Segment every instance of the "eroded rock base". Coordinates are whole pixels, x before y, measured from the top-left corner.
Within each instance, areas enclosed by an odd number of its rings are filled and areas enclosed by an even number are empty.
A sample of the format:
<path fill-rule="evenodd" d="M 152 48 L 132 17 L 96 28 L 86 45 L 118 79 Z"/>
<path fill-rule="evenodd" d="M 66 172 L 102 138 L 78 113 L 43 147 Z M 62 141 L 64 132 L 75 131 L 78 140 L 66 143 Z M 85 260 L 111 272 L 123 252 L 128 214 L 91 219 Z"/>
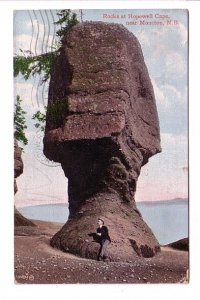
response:
<path fill-rule="evenodd" d="M 109 232 L 112 242 L 108 248 L 108 256 L 110 261 L 131 261 L 136 257 L 153 257 L 160 249 L 158 242 L 150 229 L 143 220 L 139 212 L 136 207 L 130 207 L 130 204 L 121 203 L 119 196 L 116 194 L 108 193 L 106 194 L 98 194 L 93 197 L 89 198 L 72 219 L 69 219 L 67 223 L 63 226 L 61 230 L 55 234 L 51 240 L 51 246 L 59 248 L 63 251 L 72 253 L 85 258 L 97 259 L 97 256 L 100 245 L 97 241 L 96 232 L 98 217 L 102 217 L 105 221 L 105 225 L 109 228 Z"/>

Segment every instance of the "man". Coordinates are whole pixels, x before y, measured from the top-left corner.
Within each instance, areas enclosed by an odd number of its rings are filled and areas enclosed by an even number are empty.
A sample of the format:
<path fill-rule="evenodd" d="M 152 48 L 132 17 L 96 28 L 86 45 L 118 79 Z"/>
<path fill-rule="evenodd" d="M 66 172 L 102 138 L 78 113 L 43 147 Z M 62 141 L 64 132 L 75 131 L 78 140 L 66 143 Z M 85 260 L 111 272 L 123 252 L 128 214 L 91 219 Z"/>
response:
<path fill-rule="evenodd" d="M 97 234 L 99 237 L 99 241 L 101 245 L 98 255 L 98 256 L 97 260 L 101 261 L 106 259 L 107 258 L 106 253 L 107 247 L 111 242 L 111 240 L 109 236 L 108 229 L 105 225 L 104 227 L 104 220 L 100 218 L 99 217 L 98 222 L 99 227 L 97 229 Z"/>

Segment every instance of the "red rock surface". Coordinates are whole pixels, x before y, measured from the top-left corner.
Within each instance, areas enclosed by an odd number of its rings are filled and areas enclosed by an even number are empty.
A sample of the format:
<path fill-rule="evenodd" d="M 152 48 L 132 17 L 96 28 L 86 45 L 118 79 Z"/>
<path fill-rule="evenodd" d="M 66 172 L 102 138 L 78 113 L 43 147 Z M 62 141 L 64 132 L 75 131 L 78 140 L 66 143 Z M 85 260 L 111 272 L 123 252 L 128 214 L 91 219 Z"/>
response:
<path fill-rule="evenodd" d="M 23 162 L 21 156 L 21 152 L 22 152 L 20 147 L 19 147 L 17 142 L 18 141 L 14 140 L 14 178 L 16 178 L 22 174 L 23 172 Z M 15 179 L 14 192 L 15 193 L 17 192 L 17 188 L 16 181 Z"/>
<path fill-rule="evenodd" d="M 109 248 L 109 255 L 111 260 L 125 260 L 137 256 L 153 256 L 159 249 L 159 245 L 151 230 L 146 225 L 136 207 L 134 199 L 138 177 L 142 166 L 147 163 L 150 157 L 161 151 L 160 144 L 159 125 L 153 89 L 144 60 L 140 44 L 134 35 L 121 25 L 98 22 L 86 22 L 75 26 L 64 38 L 62 48 L 53 72 L 50 84 L 46 127 L 44 141 L 44 154 L 50 159 L 61 163 L 62 167 L 69 182 L 68 190 L 70 217 L 68 223 L 51 239 L 51 245 L 70 252 L 86 257 L 95 258 L 99 246 L 88 234 L 94 232 L 98 216 L 103 216 L 110 231 L 112 242 Z"/>
<path fill-rule="evenodd" d="M 22 174 L 23 172 L 23 162 L 21 157 L 22 151 L 18 144 L 16 140 L 14 140 L 14 193 L 16 193 L 18 189 L 17 187 L 16 178 Z M 18 208 L 14 207 L 14 220 L 15 226 L 35 226 L 32 222 L 23 216 L 21 214 L 17 209 Z"/>

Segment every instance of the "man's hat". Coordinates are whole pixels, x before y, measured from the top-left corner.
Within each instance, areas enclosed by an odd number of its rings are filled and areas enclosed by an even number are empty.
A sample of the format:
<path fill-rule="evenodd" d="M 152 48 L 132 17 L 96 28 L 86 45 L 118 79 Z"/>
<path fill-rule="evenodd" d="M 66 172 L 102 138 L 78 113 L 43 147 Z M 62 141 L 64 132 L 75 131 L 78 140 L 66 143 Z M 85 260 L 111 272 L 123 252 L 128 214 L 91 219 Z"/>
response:
<path fill-rule="evenodd" d="M 103 219 L 99 217 L 98 220 L 101 220 L 104 224 L 104 220 Z"/>

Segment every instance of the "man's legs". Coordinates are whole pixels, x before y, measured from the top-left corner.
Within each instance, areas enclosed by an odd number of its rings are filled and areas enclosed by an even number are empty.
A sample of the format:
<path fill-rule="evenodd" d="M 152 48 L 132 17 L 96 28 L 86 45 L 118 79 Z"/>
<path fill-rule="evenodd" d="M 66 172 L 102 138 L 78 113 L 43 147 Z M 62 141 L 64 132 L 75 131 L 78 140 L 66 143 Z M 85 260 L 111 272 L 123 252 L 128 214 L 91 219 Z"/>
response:
<path fill-rule="evenodd" d="M 107 250 L 107 248 L 110 243 L 110 241 L 108 240 L 103 240 L 101 244 L 101 246 L 98 257 L 99 260 L 105 258 L 106 258 Z"/>

